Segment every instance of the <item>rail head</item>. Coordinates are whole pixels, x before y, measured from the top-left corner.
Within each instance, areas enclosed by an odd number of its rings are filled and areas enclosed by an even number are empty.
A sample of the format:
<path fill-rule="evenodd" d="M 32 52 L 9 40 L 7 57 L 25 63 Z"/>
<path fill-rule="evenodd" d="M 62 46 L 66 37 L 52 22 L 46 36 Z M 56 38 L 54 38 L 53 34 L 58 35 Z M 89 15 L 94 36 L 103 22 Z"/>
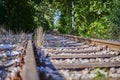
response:
<path fill-rule="evenodd" d="M 106 46 L 112 49 L 112 50 L 116 50 L 120 51 L 120 42 L 109 41 L 107 40 L 93 39 L 84 38 L 77 36 L 71 35 L 67 35 L 62 34 L 58 35 L 61 36 L 65 38 L 70 39 L 74 41 L 83 42 L 87 43 L 94 44 L 101 46 Z"/>
<path fill-rule="evenodd" d="M 35 57 L 34 54 L 33 50 L 32 41 L 30 40 L 29 39 L 26 51 L 25 62 L 25 64 L 23 68 L 23 80 L 39 80 L 38 73 L 36 67 Z"/>
<path fill-rule="evenodd" d="M 120 42 L 117 42 L 105 40 L 93 39 L 91 39 L 92 43 L 95 43 L 99 45 L 105 45 L 114 50 L 116 50 L 120 51 Z"/>

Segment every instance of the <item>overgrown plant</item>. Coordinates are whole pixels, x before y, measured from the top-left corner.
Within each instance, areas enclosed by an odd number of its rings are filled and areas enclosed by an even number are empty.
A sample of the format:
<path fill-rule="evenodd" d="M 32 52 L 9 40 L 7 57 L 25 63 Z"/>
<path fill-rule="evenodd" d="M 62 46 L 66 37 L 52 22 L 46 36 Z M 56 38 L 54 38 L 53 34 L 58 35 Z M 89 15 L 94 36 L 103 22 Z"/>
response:
<path fill-rule="evenodd" d="M 109 80 L 109 76 L 107 72 L 107 74 L 102 73 L 99 68 L 96 73 L 96 75 L 94 79 L 92 80 Z"/>

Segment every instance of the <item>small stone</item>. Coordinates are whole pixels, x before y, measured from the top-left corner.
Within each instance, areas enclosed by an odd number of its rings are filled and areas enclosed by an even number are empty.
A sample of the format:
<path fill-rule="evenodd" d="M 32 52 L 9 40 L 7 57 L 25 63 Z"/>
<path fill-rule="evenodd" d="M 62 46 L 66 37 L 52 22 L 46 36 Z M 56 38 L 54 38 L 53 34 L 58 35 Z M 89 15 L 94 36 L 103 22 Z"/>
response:
<path fill-rule="evenodd" d="M 120 67 L 118 70 L 117 68 L 117 73 L 120 74 Z"/>
<path fill-rule="evenodd" d="M 115 78 L 120 77 L 120 74 L 113 73 L 115 74 L 110 73 L 109 76 L 113 78 Z"/>
<path fill-rule="evenodd" d="M 52 79 L 50 80 L 64 80 L 58 75 L 52 75 Z M 49 79 L 49 78 L 48 77 L 48 79 Z"/>
<path fill-rule="evenodd" d="M 91 74 L 95 74 L 97 72 L 95 70 L 91 70 L 90 73 Z"/>
<path fill-rule="evenodd" d="M 87 79 L 89 79 L 89 74 L 83 74 L 81 77 L 82 80 Z"/>
<path fill-rule="evenodd" d="M 89 71 L 87 67 L 86 70 L 85 68 L 82 72 L 82 74 L 86 74 L 90 72 Z"/>
<path fill-rule="evenodd" d="M 96 75 L 97 74 L 89 74 L 89 79 L 93 79 Z"/>
<path fill-rule="evenodd" d="M 81 61 L 81 63 L 87 63 L 91 62 L 87 59 L 83 59 L 85 60 Z"/>
<path fill-rule="evenodd" d="M 106 72 L 103 70 L 99 70 L 100 73 L 106 76 L 107 76 L 107 72 Z"/>
<path fill-rule="evenodd" d="M 112 67 L 111 69 L 110 67 L 110 73 L 115 73 L 116 71 L 116 69 Z"/>
<path fill-rule="evenodd" d="M 72 80 L 72 77 L 65 77 L 64 80 Z"/>
<path fill-rule="evenodd" d="M 109 62 L 109 59 L 104 59 L 105 62 Z"/>

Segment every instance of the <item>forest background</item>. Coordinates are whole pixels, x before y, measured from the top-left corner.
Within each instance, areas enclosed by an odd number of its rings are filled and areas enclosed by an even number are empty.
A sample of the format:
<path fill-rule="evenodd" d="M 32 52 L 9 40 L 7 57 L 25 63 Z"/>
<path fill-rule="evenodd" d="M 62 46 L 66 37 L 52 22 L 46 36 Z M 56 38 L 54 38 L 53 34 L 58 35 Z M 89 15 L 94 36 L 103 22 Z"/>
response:
<path fill-rule="evenodd" d="M 5 29 L 14 31 L 15 33 L 20 32 L 33 32 L 36 28 L 40 26 L 43 27 L 44 31 L 49 32 L 47 31 L 52 31 L 53 29 L 57 29 L 58 32 L 62 34 L 71 34 L 72 30 L 72 2 L 73 0 L 0 0 L 0 27 Z M 108 39 L 111 39 L 120 40 L 120 0 L 74 0 L 74 36 L 75 35 L 88 38 Z"/>

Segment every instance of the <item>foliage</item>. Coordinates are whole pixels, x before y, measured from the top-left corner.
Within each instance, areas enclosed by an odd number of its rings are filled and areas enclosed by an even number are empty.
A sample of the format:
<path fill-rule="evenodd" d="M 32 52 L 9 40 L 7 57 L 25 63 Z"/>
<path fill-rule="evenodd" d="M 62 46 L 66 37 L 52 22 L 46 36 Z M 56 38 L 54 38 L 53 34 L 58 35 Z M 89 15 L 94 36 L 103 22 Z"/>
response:
<path fill-rule="evenodd" d="M 5 22 L 7 20 L 5 14 L 6 16 L 6 11 L 4 7 L 5 2 L 1 0 L 0 1 L 0 25 L 3 25 Z"/>
<path fill-rule="evenodd" d="M 120 2 L 119 0 L 114 0 L 113 4 L 115 5 L 112 5 L 110 10 L 111 10 L 109 17 L 111 28 L 111 34 L 112 38 L 116 39 L 120 39 L 120 4 L 119 6 Z"/>
<path fill-rule="evenodd" d="M 83 0 L 79 1 L 76 1 L 75 14 L 75 30 L 76 34 L 82 36 L 86 37 L 99 38 L 109 38 L 109 30 L 110 32 L 109 28 L 110 28 L 108 24 L 108 19 L 107 17 L 109 14 L 108 10 L 106 6 L 107 6 L 107 0 L 105 3 L 105 1 L 103 2 L 102 0 L 96 1 L 98 0 L 86 0 L 86 2 Z M 79 5 L 80 4 L 82 5 Z"/>
<path fill-rule="evenodd" d="M 60 20 L 59 18 L 58 28 L 57 26 L 59 32 L 62 33 L 66 34 L 70 34 L 71 32 L 71 28 L 72 30 L 71 26 L 72 20 L 71 22 L 72 17 L 72 13 L 71 15 L 72 9 L 71 10 L 72 4 L 71 5 L 72 1 L 70 0 L 53 0 L 56 5 L 56 8 L 59 9 L 60 13 L 61 12 Z"/>
<path fill-rule="evenodd" d="M 102 73 L 98 70 L 96 73 L 96 77 L 92 80 L 109 80 L 109 78 L 108 74 L 106 75 Z"/>
<path fill-rule="evenodd" d="M 0 0 L 0 25 L 4 25 L 7 29 L 11 29 L 17 32 L 21 31 L 32 32 L 38 26 L 42 26 L 45 32 L 46 31 L 52 30 L 56 27 L 59 32 L 62 33 L 67 34 L 71 34 L 72 24 L 72 0 Z M 120 39 L 120 0 L 74 0 L 75 2 L 74 6 L 75 5 L 74 9 L 75 11 L 74 16 L 75 18 L 74 25 L 75 23 L 74 30 L 75 35 L 91 38 L 111 39 Z M 54 17 L 56 16 L 56 12 L 58 10 L 61 14 L 55 26 L 54 24 Z"/>
<path fill-rule="evenodd" d="M 2 18 L 0 20 L 2 20 L 2 23 L 0 24 L 4 24 L 7 29 L 11 29 L 16 32 L 23 31 L 27 32 L 29 29 L 29 32 L 33 31 L 34 27 L 35 29 L 34 16 L 34 10 L 33 6 L 29 4 L 29 0 L 4 0 L 6 1 L 2 0 L 3 3 L 1 4 L 3 5 L 0 12 L 4 11 L 3 12 L 4 15 L 2 15 L 2 12 L 0 17 Z M 2 16 L 4 17 L 1 17 Z"/>
<path fill-rule="evenodd" d="M 44 0 L 45 1 L 41 1 L 41 3 L 34 4 L 34 7 L 36 11 L 35 12 L 36 17 L 35 15 L 35 21 L 37 25 L 37 26 L 41 26 L 44 27 L 44 31 L 45 30 L 49 29 L 49 24 L 45 17 L 45 12 L 47 11 L 48 5 L 47 7 L 47 2 Z M 47 28 L 46 29 L 46 27 L 47 27 Z"/>
<path fill-rule="evenodd" d="M 97 20 L 90 24 L 86 35 L 93 38 L 99 38 L 103 39 L 110 38 L 111 37 L 109 33 L 110 33 L 110 29 L 109 22 L 107 22 L 107 18 L 105 17 L 100 18 L 102 19 Z M 103 23 L 103 21 L 104 21 L 104 22 Z"/>
<path fill-rule="evenodd" d="M 119 6 L 119 0 L 114 1 L 112 0 L 75 0 L 75 9 L 74 7 L 75 13 L 75 20 L 74 25 L 75 23 L 74 31 L 75 35 L 84 36 L 82 37 L 96 38 L 109 39 L 115 37 L 116 34 L 116 39 L 119 39 L 120 37 L 120 30 L 118 26 L 119 26 L 119 22 L 120 16 L 119 18 L 120 13 Z M 72 8 L 72 4 L 71 6 L 72 1 L 64 0 L 65 1 L 54 0 L 56 3 L 57 8 L 60 10 L 61 14 L 60 21 L 59 19 L 58 27 L 57 27 L 60 32 L 66 34 L 66 33 L 69 34 L 71 33 L 71 24 L 72 24 L 71 20 L 72 14 L 71 16 Z"/>

